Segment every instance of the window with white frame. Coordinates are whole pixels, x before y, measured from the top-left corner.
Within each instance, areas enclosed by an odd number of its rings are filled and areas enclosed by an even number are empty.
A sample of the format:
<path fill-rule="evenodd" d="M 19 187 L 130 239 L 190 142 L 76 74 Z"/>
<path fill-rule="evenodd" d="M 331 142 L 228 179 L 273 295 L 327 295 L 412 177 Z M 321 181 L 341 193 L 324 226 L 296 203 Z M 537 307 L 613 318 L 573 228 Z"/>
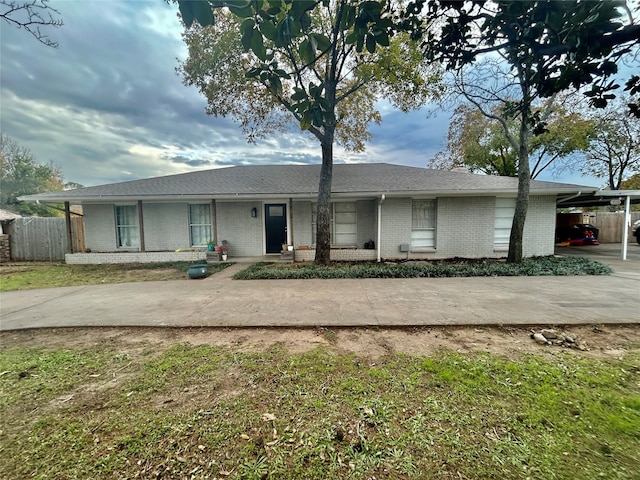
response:
<path fill-rule="evenodd" d="M 357 215 L 356 202 L 335 202 L 330 205 L 330 241 L 332 245 L 341 246 L 353 246 L 357 245 Z M 315 246 L 316 243 L 317 203 L 312 204 L 312 241 Z"/>
<path fill-rule="evenodd" d="M 494 229 L 494 247 L 501 248 L 508 247 L 510 238 L 511 229 L 515 208 L 516 198 L 503 198 L 497 197 L 496 199 Z"/>
<path fill-rule="evenodd" d="M 121 206 L 115 206 L 116 230 L 117 247 L 122 248 L 135 248 L 139 247 L 139 236 L 138 217 L 137 206 L 133 205 L 123 205 Z"/>
<path fill-rule="evenodd" d="M 202 246 L 207 245 L 212 238 L 211 205 L 209 204 L 189 204 L 190 237 L 192 246 Z"/>
<path fill-rule="evenodd" d="M 412 203 L 412 218 L 411 249 L 422 248 L 435 248 L 436 230 L 436 200 L 414 200 Z"/>

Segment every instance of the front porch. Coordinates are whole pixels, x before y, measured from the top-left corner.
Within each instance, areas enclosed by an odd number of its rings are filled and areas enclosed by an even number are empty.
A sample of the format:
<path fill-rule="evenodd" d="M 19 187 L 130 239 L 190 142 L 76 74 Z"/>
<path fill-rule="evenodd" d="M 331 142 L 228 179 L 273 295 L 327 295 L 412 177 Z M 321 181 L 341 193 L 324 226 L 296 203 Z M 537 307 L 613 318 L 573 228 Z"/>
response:
<path fill-rule="evenodd" d="M 157 251 L 155 252 L 106 252 L 72 253 L 65 255 L 65 263 L 70 264 L 104 264 L 137 263 L 182 262 L 209 262 L 220 261 L 208 258 L 207 251 Z M 276 263 L 309 262 L 315 259 L 315 249 L 306 249 L 304 250 L 294 250 L 293 255 L 293 260 L 281 254 L 270 254 L 258 256 L 229 256 L 226 261 L 237 263 L 250 263 L 267 262 Z M 377 261 L 377 251 L 370 249 L 348 248 L 331 249 L 331 261 Z"/>

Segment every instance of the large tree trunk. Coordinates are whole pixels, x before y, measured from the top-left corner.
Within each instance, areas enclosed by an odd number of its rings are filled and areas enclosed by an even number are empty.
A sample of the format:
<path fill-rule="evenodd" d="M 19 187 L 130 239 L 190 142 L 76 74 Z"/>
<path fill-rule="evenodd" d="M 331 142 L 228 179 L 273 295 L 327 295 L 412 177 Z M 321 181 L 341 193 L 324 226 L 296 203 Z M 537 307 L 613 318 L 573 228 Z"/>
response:
<path fill-rule="evenodd" d="M 324 137 L 321 141 L 322 155 L 322 162 L 317 203 L 316 232 L 316 241 L 315 264 L 328 265 L 330 262 L 330 222 L 331 218 L 330 209 L 330 203 L 332 179 L 333 151 L 334 132 L 332 128 L 325 127 L 325 133 Z"/>
<path fill-rule="evenodd" d="M 518 161 L 518 191 L 514 215 L 510 235 L 510 239 L 507 263 L 521 263 L 523 259 L 523 236 L 526 217 L 528 209 L 528 200 L 530 188 L 529 142 L 531 131 L 528 115 L 525 110 L 521 116 L 521 122 L 519 136 Z"/>

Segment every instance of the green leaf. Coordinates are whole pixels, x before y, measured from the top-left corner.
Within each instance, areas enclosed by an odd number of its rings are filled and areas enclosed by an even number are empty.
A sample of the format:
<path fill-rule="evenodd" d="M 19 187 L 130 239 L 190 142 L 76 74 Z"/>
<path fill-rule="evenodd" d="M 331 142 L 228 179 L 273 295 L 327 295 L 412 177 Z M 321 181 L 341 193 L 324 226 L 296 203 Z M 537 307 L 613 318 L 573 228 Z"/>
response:
<path fill-rule="evenodd" d="M 302 20 L 306 13 L 308 11 L 316 7 L 315 1 L 305 0 L 293 0 L 291 9 L 290 13 L 294 18 L 298 20 Z"/>
<path fill-rule="evenodd" d="M 305 112 L 300 121 L 300 128 L 303 130 L 308 130 L 311 126 L 312 122 L 311 121 L 311 116 L 309 112 L 307 112 L 309 111 Z"/>
<path fill-rule="evenodd" d="M 203 26 L 214 25 L 214 16 L 211 8 L 207 0 L 200 0 L 202 1 L 193 2 L 193 13 L 197 21 Z"/>
<path fill-rule="evenodd" d="M 379 45 L 384 46 L 386 47 L 390 45 L 389 35 L 385 32 L 375 36 L 376 41 Z"/>
<path fill-rule="evenodd" d="M 243 21 L 240 26 L 240 33 L 244 35 L 248 29 L 253 29 L 255 25 L 255 22 L 253 18 L 248 18 Z"/>
<path fill-rule="evenodd" d="M 305 38 L 299 47 L 299 54 L 302 59 L 307 63 L 312 63 L 315 58 L 315 52 L 309 40 Z"/>
<path fill-rule="evenodd" d="M 260 32 L 254 30 L 253 32 L 251 44 L 251 49 L 253 52 L 260 60 L 265 61 L 267 60 L 267 54 L 266 49 L 263 42 L 263 38 Z"/>
<path fill-rule="evenodd" d="M 242 46 L 243 46 L 243 51 L 248 52 L 252 47 L 254 32 L 253 28 L 247 28 L 243 33 L 241 39 Z M 257 35 L 261 37 L 260 33 Z"/>
<path fill-rule="evenodd" d="M 374 36 L 370 34 L 366 36 L 366 46 L 367 50 L 371 53 L 374 53 L 376 48 L 376 40 Z"/>
<path fill-rule="evenodd" d="M 260 22 L 259 27 L 261 32 L 267 40 L 275 41 L 277 37 L 277 31 L 275 25 L 266 19 L 265 21 Z"/>
<path fill-rule="evenodd" d="M 282 84 L 279 77 L 273 75 L 270 79 L 269 87 L 268 87 L 270 92 L 274 94 L 278 94 L 278 93 L 282 92 Z"/>
<path fill-rule="evenodd" d="M 350 5 L 345 5 L 343 8 L 343 12 L 339 26 L 342 31 L 346 30 L 352 27 L 356 17 L 356 11 L 354 6 Z M 355 43 L 355 39 L 351 42 L 346 43 Z"/>
<path fill-rule="evenodd" d="M 330 48 L 331 44 L 329 38 L 322 34 L 316 33 L 315 33 L 310 36 L 314 38 L 318 50 L 324 52 L 328 50 Z"/>
<path fill-rule="evenodd" d="M 296 102 L 304 99 L 308 97 L 307 96 L 306 92 L 302 89 L 298 87 L 296 87 L 293 94 L 291 95 L 291 99 Z"/>
<path fill-rule="evenodd" d="M 251 2 L 247 2 L 244 6 L 241 2 L 235 1 L 236 2 L 231 2 L 227 5 L 229 9 L 232 13 L 240 18 L 247 18 L 252 16 L 253 12 L 251 6 Z"/>
<path fill-rule="evenodd" d="M 187 27 L 191 27 L 195 18 L 192 7 L 194 2 L 192 1 L 182 0 L 178 2 L 179 10 L 181 16 L 183 21 Z"/>

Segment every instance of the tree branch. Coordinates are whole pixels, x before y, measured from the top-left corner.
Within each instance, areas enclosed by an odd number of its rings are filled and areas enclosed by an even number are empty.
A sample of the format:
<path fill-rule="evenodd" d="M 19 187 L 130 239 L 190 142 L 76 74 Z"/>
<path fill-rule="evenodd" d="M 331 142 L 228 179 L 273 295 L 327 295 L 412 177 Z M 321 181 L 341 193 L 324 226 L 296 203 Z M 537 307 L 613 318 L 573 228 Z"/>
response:
<path fill-rule="evenodd" d="M 33 0 L 21 2 L 9 0 L 0 0 L 0 18 L 19 29 L 23 29 L 33 36 L 38 41 L 46 46 L 54 48 L 58 46 L 57 42 L 53 41 L 45 34 L 41 32 L 40 27 L 51 27 L 58 28 L 63 25 L 63 20 L 53 17 L 52 12 L 59 15 L 58 11 L 48 5 L 48 0 Z"/>

